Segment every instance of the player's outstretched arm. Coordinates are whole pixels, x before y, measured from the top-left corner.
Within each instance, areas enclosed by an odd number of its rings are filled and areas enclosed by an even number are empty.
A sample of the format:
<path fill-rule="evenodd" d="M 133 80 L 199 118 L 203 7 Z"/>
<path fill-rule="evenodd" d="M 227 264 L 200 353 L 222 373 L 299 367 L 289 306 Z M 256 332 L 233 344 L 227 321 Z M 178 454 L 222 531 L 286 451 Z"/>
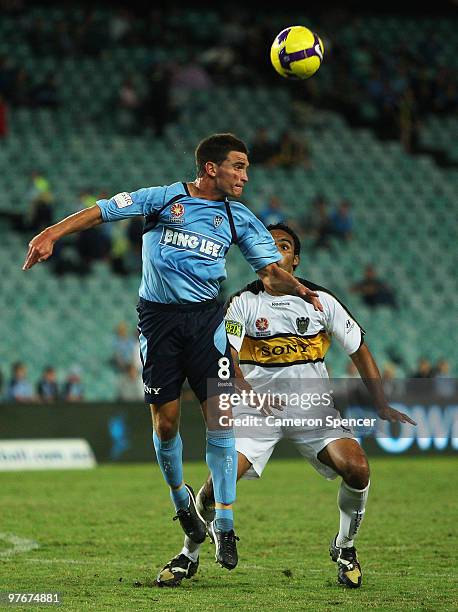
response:
<path fill-rule="evenodd" d="M 366 344 L 362 344 L 358 350 L 350 356 L 351 357 L 374 402 L 378 414 L 382 419 L 394 422 L 399 421 L 404 423 L 417 424 L 409 416 L 390 407 L 386 398 L 379 370 L 375 361 L 371 353 Z"/>
<path fill-rule="evenodd" d="M 102 217 L 100 207 L 95 205 L 67 217 L 54 225 L 48 227 L 30 241 L 27 255 L 24 263 L 22 269 L 27 270 L 34 266 L 36 263 L 40 263 L 48 259 L 52 254 L 54 245 L 56 241 L 66 235 L 83 230 L 88 229 L 102 223 Z"/>
<path fill-rule="evenodd" d="M 266 290 L 276 294 L 297 295 L 313 305 L 316 310 L 324 311 L 317 293 L 308 288 L 302 284 L 292 275 L 281 268 L 275 262 L 257 271 L 257 273 L 263 283 Z"/>

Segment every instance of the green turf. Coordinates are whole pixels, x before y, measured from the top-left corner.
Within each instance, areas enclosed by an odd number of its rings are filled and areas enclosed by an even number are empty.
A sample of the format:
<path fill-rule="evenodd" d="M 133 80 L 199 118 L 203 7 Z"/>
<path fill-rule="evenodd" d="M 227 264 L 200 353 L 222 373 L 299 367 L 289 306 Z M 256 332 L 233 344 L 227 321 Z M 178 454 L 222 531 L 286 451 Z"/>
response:
<path fill-rule="evenodd" d="M 373 458 L 371 492 L 358 543 L 364 582 L 360 591 L 348 591 L 336 584 L 336 567 L 328 558 L 328 544 L 338 525 L 336 502 L 338 482 L 327 482 L 300 460 L 270 462 L 261 481 L 239 482 L 236 515 L 240 562 L 232 573 L 215 565 L 213 548 L 207 540 L 201 555 L 201 567 L 196 577 L 176 589 L 154 588 L 154 577 L 162 565 L 181 548 L 182 536 L 179 525 L 171 521 L 172 507 L 157 465 L 103 466 L 91 471 L 41 472 L 0 475 L 1 505 L 0 532 L 37 541 L 39 548 L 5 557 L 5 541 L 0 548 L 0 591 L 61 591 L 65 610 L 251 610 L 409 610 L 457 610 L 458 597 L 453 585 L 456 575 L 456 462 L 451 458 Z M 185 479 L 197 488 L 207 471 L 203 464 L 186 464 Z M 15 609 L 38 609 L 35 605 Z"/>

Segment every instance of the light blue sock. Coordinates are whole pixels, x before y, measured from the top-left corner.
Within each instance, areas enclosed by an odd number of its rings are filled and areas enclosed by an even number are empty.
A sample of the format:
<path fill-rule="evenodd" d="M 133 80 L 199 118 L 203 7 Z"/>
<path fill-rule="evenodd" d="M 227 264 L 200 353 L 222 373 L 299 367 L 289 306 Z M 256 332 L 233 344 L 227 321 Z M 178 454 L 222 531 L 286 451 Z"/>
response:
<path fill-rule="evenodd" d="M 233 513 L 232 509 L 221 509 L 215 508 L 215 525 L 217 530 L 222 531 L 229 531 L 233 529 L 234 525 L 233 517 Z"/>
<path fill-rule="evenodd" d="M 189 494 L 186 488 L 183 483 L 183 486 L 178 489 L 170 489 L 170 496 L 174 505 L 176 510 L 179 510 L 181 508 L 187 509 L 190 503 Z"/>
<path fill-rule="evenodd" d="M 236 495 L 237 465 L 237 452 L 235 448 L 235 440 L 233 430 L 223 430 L 213 431 L 207 430 L 206 461 L 212 475 L 215 502 L 221 503 L 225 505 L 230 505 L 235 501 Z M 232 510 L 216 510 L 216 521 L 215 526 L 219 529 L 226 531 L 233 528 L 233 515 Z"/>
<path fill-rule="evenodd" d="M 181 437 L 179 433 L 173 438 L 169 440 L 160 440 L 155 431 L 153 433 L 153 441 L 158 462 L 165 480 L 170 487 L 170 494 L 176 509 L 189 507 L 189 495 L 187 489 L 183 486 L 177 489 L 172 487 L 178 487 L 183 481 L 182 456 L 182 451 L 183 447 Z"/>

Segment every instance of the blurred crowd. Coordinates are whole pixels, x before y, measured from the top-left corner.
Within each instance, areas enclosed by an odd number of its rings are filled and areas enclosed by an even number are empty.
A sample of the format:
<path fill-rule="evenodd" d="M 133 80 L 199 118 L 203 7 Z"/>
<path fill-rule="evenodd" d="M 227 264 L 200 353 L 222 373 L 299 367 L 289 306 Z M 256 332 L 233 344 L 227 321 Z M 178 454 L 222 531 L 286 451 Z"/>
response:
<path fill-rule="evenodd" d="M 44 367 L 40 377 L 35 383 L 30 380 L 27 365 L 19 360 L 11 365 L 9 378 L 5 378 L 0 369 L 0 399 L 9 402 L 46 403 L 59 401 L 70 402 L 77 402 L 85 400 L 84 387 L 82 380 L 82 368 L 77 365 L 71 367 L 62 381 L 58 381 L 56 367 L 49 365 Z"/>
<path fill-rule="evenodd" d="M 121 128 L 133 132 L 150 126 L 158 137 L 162 136 L 165 125 L 176 117 L 194 91 L 208 89 L 215 85 L 278 85 L 279 78 L 272 68 L 269 57 L 270 45 L 279 30 L 289 25 L 290 11 L 270 11 L 261 13 L 254 7 L 245 6 L 195 9 L 162 4 L 146 9 L 113 6 L 105 11 L 89 6 L 60 11 L 59 17 L 49 20 L 26 10 L 26 2 L 2 2 L 4 10 L 15 15 L 17 26 L 10 34 L 10 44 L 26 45 L 35 58 L 100 58 L 116 49 L 147 49 L 151 58 L 145 63 L 140 63 L 133 76 L 120 66 L 124 79 L 113 104 Z M 456 74 L 444 59 L 443 48 L 451 43 L 438 35 L 433 17 L 426 24 L 419 22 L 424 37 L 415 45 L 400 32 L 388 49 L 373 41 L 358 12 L 334 5 L 324 10 L 314 6 L 309 25 L 323 37 L 326 51 L 326 71 L 321 77 L 290 84 L 298 100 L 310 102 L 321 108 L 333 108 L 357 121 L 369 122 L 386 136 L 399 138 L 407 151 L 416 151 L 422 119 L 429 113 L 452 114 L 458 106 L 458 88 Z M 0 100 L 12 105 L 57 107 L 60 103 L 59 90 L 65 86 L 58 71 L 32 72 L 17 59 L 4 55 L 0 59 Z"/>
<path fill-rule="evenodd" d="M 70 367 L 59 380 L 58 369 L 52 365 L 45 365 L 37 381 L 30 380 L 28 365 L 20 360 L 10 365 L 9 375 L 0 368 L 0 401 L 30 403 L 77 402 L 86 400 L 84 379 L 86 373 L 81 365 L 75 364 Z M 142 377 L 142 369 L 138 336 L 138 331 L 132 332 L 125 321 L 120 321 L 113 332 L 112 343 L 112 351 L 109 359 L 104 366 L 110 368 L 115 376 L 115 399 L 119 401 L 143 401 L 144 397 Z"/>
<path fill-rule="evenodd" d="M 133 219 L 120 221 L 115 224 L 105 224 L 68 237 L 56 243 L 50 263 L 51 268 L 56 275 L 72 273 L 83 277 L 91 272 L 94 262 L 101 261 L 108 262 L 113 272 L 120 275 L 137 274 L 141 271 L 141 255 L 143 224 L 143 218 L 131 218 Z M 57 221 L 54 208 L 55 198 L 52 184 L 42 170 L 33 170 L 30 175 L 29 182 L 22 204 L 21 210 L 13 209 L 0 211 L 0 217 L 9 219 L 14 230 L 29 236 L 36 234 Z M 106 192 L 90 187 L 81 190 L 75 198 L 72 213 L 95 204 L 97 200 L 110 197 Z"/>
<path fill-rule="evenodd" d="M 219 7 L 215 24 L 197 16 L 194 27 L 190 27 L 190 9 L 159 5 L 140 13 L 133 8 L 110 8 L 109 15 L 89 6 L 73 11 L 63 8 L 57 21 L 43 19 L 26 10 L 26 0 L 0 0 L 0 10 L 15 17 L 16 25 L 3 49 L 15 44 L 26 45 L 35 58 L 77 58 L 100 58 L 116 49 L 147 48 L 151 53 L 151 61 L 139 65 L 134 76 L 120 65 L 121 83 L 107 114 L 114 117 L 119 130 L 133 135 L 149 129 L 160 139 L 167 124 L 176 119 L 195 91 L 210 90 L 216 85 L 278 86 L 280 77 L 273 71 L 269 58 L 270 45 L 282 20 L 269 11 L 255 16 L 249 7 Z M 434 20 L 417 49 L 401 38 L 388 53 L 369 39 L 359 17 L 335 6 L 323 16 L 317 13 L 310 23 L 324 39 L 327 62 L 323 78 L 288 84 L 297 103 L 309 102 L 318 107 L 336 109 L 353 121 L 369 123 L 388 137 L 399 138 L 407 152 L 416 152 L 422 119 L 429 113 L 450 114 L 458 108 L 457 75 L 441 60 L 444 42 L 434 30 Z M 143 219 L 137 218 L 112 224 L 104 224 L 58 242 L 49 265 L 56 275 L 71 274 L 88 275 L 96 261 L 106 261 L 115 275 L 140 274 Z M 349 200 L 330 202 L 320 193 L 312 201 L 304 204 L 304 218 L 289 218 L 288 208 L 278 195 L 268 195 L 258 215 L 265 225 L 286 222 L 314 249 L 327 249 L 334 253 L 359 232 Z M 21 106 L 57 108 L 62 104 L 59 93 L 65 85 L 57 69 L 32 72 L 18 58 L 0 53 L 0 139 L 8 136 L 8 108 Z M 46 365 L 38 382 L 29 382 L 25 363 L 14 363 L 10 375 L 0 372 L 0 397 L 13 401 L 70 401 L 84 398 L 81 368 L 76 367 L 60 382 L 54 367 Z M 274 139 L 266 127 L 258 129 L 249 145 L 251 163 L 269 168 L 314 168 L 308 142 L 289 129 Z M 0 213 L 11 218 L 13 229 L 31 236 L 56 221 L 54 187 L 42 168 L 32 170 L 25 199 L 25 212 L 13 211 Z M 113 354 L 109 365 L 117 374 L 119 399 L 138 399 L 144 396 L 139 375 L 138 338 L 121 323 L 115 334 Z M 348 287 L 369 308 L 398 308 L 396 292 L 372 264 L 359 271 L 359 278 Z M 74 212 L 109 196 L 100 185 L 86 185 L 74 198 Z M 444 359 L 433 365 L 422 359 L 412 377 L 442 377 L 449 366 Z M 155 56 L 162 49 L 181 50 L 160 60 Z M 354 32 L 351 45 L 342 38 L 342 33 Z M 417 61 L 427 56 L 429 61 Z"/>
<path fill-rule="evenodd" d="M 59 382 L 56 367 L 49 365 L 44 367 L 40 376 L 34 383 L 29 377 L 27 365 L 23 362 L 16 362 L 11 365 L 9 378 L 0 370 L 0 401 L 15 403 L 34 403 L 79 402 L 86 400 L 82 366 L 76 365 L 71 367 L 61 381 Z M 143 401 L 144 395 L 137 335 L 131 335 L 125 322 L 121 322 L 115 331 L 113 343 L 113 351 L 109 364 L 116 376 L 116 384 L 115 401 Z M 399 391 L 409 381 L 414 384 L 415 379 L 431 379 L 433 384 L 428 390 L 443 398 L 455 397 L 458 388 L 447 359 L 441 358 L 434 363 L 422 356 L 414 369 L 404 375 L 393 361 L 385 363 L 381 369 L 381 376 L 388 398 L 395 390 Z M 353 362 L 349 360 L 344 379 L 359 379 L 359 374 Z M 425 386 L 416 389 L 413 385 L 413 392 L 425 393 Z M 186 383 L 184 391 L 187 398 L 190 386 Z M 328 367 L 329 373 L 332 378 L 332 369 Z"/>
<path fill-rule="evenodd" d="M 140 354 L 138 331 L 131 333 L 127 324 L 125 321 L 121 321 L 116 327 L 113 338 L 113 346 L 112 353 L 109 364 L 116 374 L 116 393 L 117 399 L 121 401 L 134 400 L 143 400 L 144 396 L 142 377 L 142 364 Z"/>
<path fill-rule="evenodd" d="M 258 215 L 265 225 L 280 223 L 286 223 L 296 231 L 302 240 L 307 240 L 311 249 L 329 249 L 337 255 L 336 248 L 341 249 L 348 241 L 352 240 L 354 232 L 359 230 L 355 226 L 350 202 L 344 199 L 338 202 L 334 207 L 330 207 L 324 195 L 318 194 L 306 210 L 310 211 L 302 218 L 289 218 L 287 208 L 278 196 L 272 195 L 265 206 Z M 382 279 L 374 264 L 368 264 L 362 272 L 360 278 L 348 288 L 350 292 L 360 296 L 363 303 L 370 308 L 375 308 L 382 306 L 394 309 L 398 307 L 395 291 L 386 280 Z"/>
<path fill-rule="evenodd" d="M 72 274 L 83 276 L 90 274 L 95 262 L 106 262 L 114 274 L 122 276 L 141 273 L 142 238 L 144 222 L 140 216 L 110 224 L 103 224 L 57 242 L 49 264 L 52 271 L 57 275 Z M 344 199 L 331 206 L 323 195 L 318 194 L 309 206 L 305 206 L 303 218 L 291 218 L 287 207 L 278 195 L 270 195 L 258 213 L 259 218 L 265 224 L 287 223 L 297 232 L 301 240 L 306 240 L 312 249 L 326 249 L 333 250 L 341 247 L 353 238 L 354 233 L 358 231 L 353 218 L 351 203 Z M 0 214 L 10 218 L 14 229 L 29 236 L 37 233 L 58 220 L 55 216 L 54 207 L 55 198 L 51 183 L 43 171 L 33 170 L 29 178 L 29 187 L 24 198 L 25 212 L 15 211 L 5 211 Z M 361 296 L 362 301 L 369 307 L 386 306 L 396 309 L 397 303 L 394 291 L 380 276 L 373 265 L 368 265 L 362 273 L 360 280 L 349 287 L 350 291 Z M 110 197 L 107 193 L 88 187 L 80 192 L 74 203 L 73 212 L 94 205 L 98 199 Z M 263 158 L 255 147 L 258 164 L 271 166 L 277 163 L 280 149 L 275 142 L 268 140 L 271 156 Z M 304 159 L 299 155 L 296 159 L 297 164 L 305 164 Z M 294 155 L 289 162 L 294 166 Z M 260 143 L 257 135 L 254 142 Z M 292 142 L 295 135 L 290 135 Z"/>
<path fill-rule="evenodd" d="M 140 274 L 142 262 L 141 250 L 142 246 L 143 218 L 136 217 L 109 224 L 104 224 L 66 238 L 57 243 L 51 262 L 52 269 L 56 275 L 75 274 L 82 276 L 90 274 L 94 263 L 102 261 L 107 262 L 112 272 L 117 275 Z M 112 197 L 105 192 L 90 188 L 82 191 L 75 204 L 75 211 L 94 205 L 97 200 Z"/>

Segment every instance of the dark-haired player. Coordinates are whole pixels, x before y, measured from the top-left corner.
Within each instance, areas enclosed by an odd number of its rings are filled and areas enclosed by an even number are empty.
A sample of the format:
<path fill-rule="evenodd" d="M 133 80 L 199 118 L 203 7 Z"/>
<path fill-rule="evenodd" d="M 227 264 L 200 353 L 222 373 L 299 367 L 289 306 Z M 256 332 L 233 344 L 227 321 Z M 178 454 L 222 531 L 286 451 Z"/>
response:
<path fill-rule="evenodd" d="M 277 384 L 289 380 L 296 388 L 299 380 L 312 387 L 313 380 L 329 378 L 324 358 L 334 336 L 353 361 L 370 390 L 374 404 L 381 418 L 415 424 L 408 416 L 389 407 L 381 386 L 378 368 L 364 340 L 364 331 L 340 302 L 326 289 L 304 280 L 297 280 L 318 293 L 323 310 L 317 311 L 304 301 L 282 291 L 266 287 L 259 281 L 253 282 L 232 297 L 226 315 L 226 327 L 236 363 L 236 376 L 252 386 L 277 379 Z M 338 566 L 338 580 L 349 588 L 358 588 L 361 584 L 361 569 L 353 543 L 364 515 L 369 486 L 369 466 L 365 453 L 349 429 L 342 427 L 296 427 L 275 425 L 259 433 L 252 429 L 246 437 L 239 432 L 236 438 L 236 449 L 238 453 L 238 477 L 260 477 L 276 445 L 282 438 L 289 439 L 318 472 L 330 480 L 341 475 L 338 503 L 340 518 L 339 531 L 331 542 L 330 554 Z M 186 536 L 183 549 L 163 568 L 156 581 L 161 585 L 174 586 L 197 573 L 200 545 Z M 268 226 L 282 258 L 278 265 L 291 274 L 299 264 L 300 242 L 294 230 L 280 223 Z M 210 526 L 214 516 L 214 502 L 212 481 L 210 476 L 197 495 L 197 508 Z M 233 414 L 238 418 L 257 415 L 256 408 L 244 404 Z"/>
<path fill-rule="evenodd" d="M 207 427 L 206 459 L 213 478 L 216 504 L 214 528 L 217 561 L 229 570 L 237 565 L 236 537 L 234 533 L 232 505 L 235 499 L 237 458 L 232 427 L 219 426 L 217 401 L 207 395 L 207 380 L 234 375 L 234 368 L 223 319 L 223 310 L 216 300 L 221 282 L 226 278 L 225 258 L 230 245 L 236 243 L 261 280 L 270 290 L 288 292 L 309 300 L 320 309 L 316 293 L 303 285 L 277 265 L 280 257 L 270 234 L 260 221 L 238 200 L 247 181 L 248 155 L 245 143 L 231 134 L 215 134 L 200 142 L 196 149 L 197 178 L 191 182 L 177 182 L 170 185 L 144 188 L 132 193 L 122 192 L 107 200 L 100 200 L 93 206 L 68 217 L 48 228 L 31 240 L 23 269 L 27 270 L 51 256 L 55 242 L 63 236 L 107 222 L 138 216 L 145 217 L 143 240 L 143 266 L 138 305 L 140 346 L 142 359 L 145 401 L 150 405 L 154 429 L 153 438 L 158 461 L 184 532 L 196 542 L 202 542 L 206 536 L 205 524 L 196 510 L 193 490 L 183 481 L 182 443 L 179 431 L 180 396 L 183 383 L 186 378 L 201 403 Z"/>

